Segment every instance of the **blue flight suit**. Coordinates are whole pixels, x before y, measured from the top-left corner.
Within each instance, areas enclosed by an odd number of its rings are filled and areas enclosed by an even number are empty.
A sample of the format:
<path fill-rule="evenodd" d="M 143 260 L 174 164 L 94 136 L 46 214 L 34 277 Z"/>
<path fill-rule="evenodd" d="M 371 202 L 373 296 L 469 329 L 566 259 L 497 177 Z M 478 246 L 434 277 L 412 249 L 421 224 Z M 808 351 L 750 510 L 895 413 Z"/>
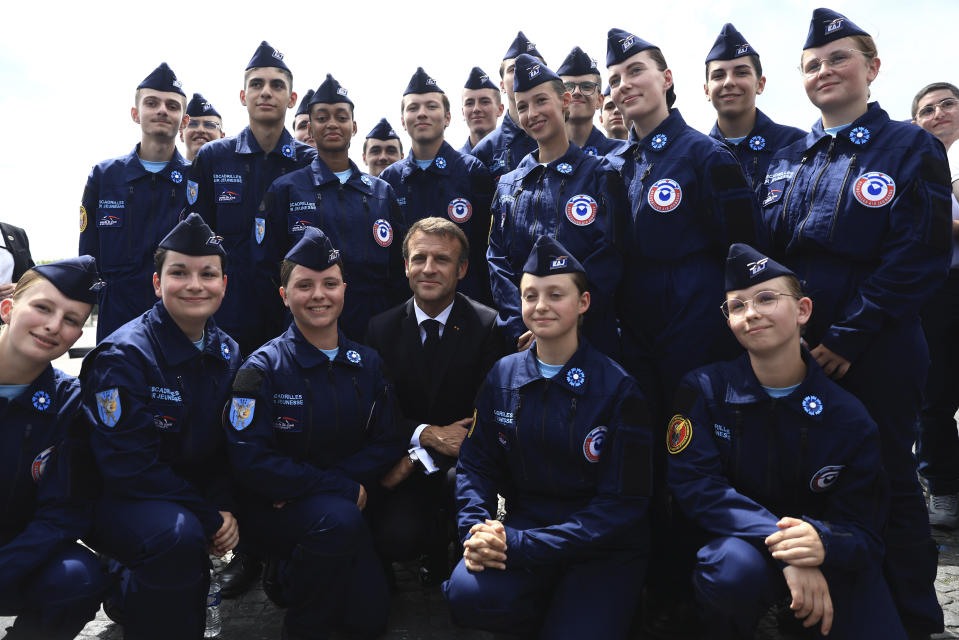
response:
<path fill-rule="evenodd" d="M 719 129 L 718 124 L 714 125 L 709 135 L 729 147 L 737 158 L 751 188 L 758 193 L 762 186 L 769 164 L 776 152 L 806 136 L 806 132 L 798 128 L 775 123 L 760 110 L 756 108 L 756 120 L 753 128 L 745 138 L 737 144 L 731 144 Z"/>
<path fill-rule="evenodd" d="M 652 440 L 645 400 L 635 382 L 618 365 L 582 340 L 577 351 L 553 378 L 544 378 L 538 369 L 535 348 L 507 356 L 494 365 L 478 395 L 473 425 L 462 445 L 457 466 L 456 495 L 460 540 L 467 540 L 472 525 L 496 518 L 498 493 L 506 499 L 506 570 L 468 571 L 461 559 L 443 588 L 456 624 L 543 638 L 625 638 L 643 587 L 648 549 L 647 504 L 652 485 L 651 452 Z"/>
<path fill-rule="evenodd" d="M 122 609 L 126 638 L 201 638 L 205 623 L 205 600 L 209 579 L 206 546 L 224 523 L 219 511 L 234 512 L 221 413 L 230 391 L 230 382 L 240 363 L 238 345 L 210 319 L 205 326 L 205 346 L 200 352 L 173 320 L 161 300 L 150 310 L 113 333 L 85 358 L 82 373 L 85 406 L 95 419 L 91 442 L 104 479 L 104 495 L 96 508 L 94 529 L 89 539 L 91 546 L 123 564 Z"/>
<path fill-rule="evenodd" d="M 586 154 L 596 156 L 605 156 L 618 150 L 627 145 L 626 141 L 609 138 L 594 125 L 585 145 L 582 148 Z"/>
<path fill-rule="evenodd" d="M 468 155 L 472 155 L 473 146 L 471 142 L 471 137 L 468 136 L 463 146 L 458 149 L 461 154 Z"/>
<path fill-rule="evenodd" d="M 830 380 L 807 352 L 803 354 L 808 367 L 804 380 L 787 397 L 772 398 L 756 379 L 747 353 L 730 362 L 712 364 L 689 373 L 681 383 L 667 436 L 669 485 L 682 511 L 706 531 L 710 541 L 699 550 L 693 583 L 711 638 L 750 638 L 769 605 L 790 595 L 782 571 L 788 564 L 772 558 L 763 540 L 779 530 L 776 523 L 786 516 L 808 521 L 819 533 L 826 555 L 820 569 L 827 579 L 835 613 L 831 638 L 906 638 L 881 572 L 883 545 L 880 534 L 886 513 L 888 485 L 881 467 L 878 429 L 861 402 Z"/>
<path fill-rule="evenodd" d="M 386 168 L 379 176 L 393 187 L 407 229 L 419 219 L 432 216 L 447 218 L 458 225 L 468 238 L 470 245 L 469 266 L 466 276 L 459 282 L 458 291 L 477 301 L 489 305 L 492 301 L 489 289 L 489 274 L 485 259 L 490 223 L 490 205 L 495 185 L 489 171 L 475 158 L 456 151 L 444 141 L 433 161 L 424 171 L 417 165 L 412 151 L 404 158 Z"/>
<path fill-rule="evenodd" d="M 75 543 L 90 528 L 92 509 L 91 497 L 95 490 L 96 474 L 90 477 L 91 464 L 81 464 L 88 449 L 80 387 L 76 379 L 48 366 L 20 395 L 11 400 L 0 397 L 0 495 L 4 496 L 0 519 L 0 615 L 19 616 L 6 638 L 28 638 L 73 639 L 95 615 L 108 582 L 99 562 L 89 550 Z"/>
<path fill-rule="evenodd" d="M 516 123 L 512 119 L 507 109 L 499 126 L 485 137 L 472 149 L 471 154 L 483 163 L 494 177 L 499 177 L 515 169 L 526 156 L 538 148 L 537 142 L 532 138 Z"/>
<path fill-rule="evenodd" d="M 916 461 L 912 451 L 928 362 L 928 352 L 918 317 L 920 305 L 945 279 L 951 255 L 951 219 L 949 178 L 942 144 L 921 128 L 894 121 L 874 102 L 867 112 L 832 138 L 818 121 L 806 138 L 782 150 L 770 164 L 761 202 L 774 257 L 794 271 L 817 307 L 804 336 L 811 348 L 822 344 L 853 364 L 839 383 L 859 398 L 879 425 L 883 462 L 890 479 L 891 499 L 884 572 L 905 626 L 935 632 L 942 629 L 942 615 L 934 588 L 937 554 L 916 473 Z"/>
<path fill-rule="evenodd" d="M 640 141 L 632 128 L 628 144 L 607 157 L 621 171 L 627 189 L 631 210 L 622 242 L 625 259 L 623 283 L 619 296 L 619 316 L 622 333 L 624 366 L 633 374 L 652 402 L 652 415 L 663 419 L 679 380 L 690 369 L 738 354 L 740 349 L 726 327 L 718 305 L 725 299 L 724 272 L 728 246 L 741 241 L 763 250 L 763 244 L 756 241 L 762 229 L 757 202 L 734 156 L 724 145 L 689 127 L 675 107 L 664 121 Z"/>
<path fill-rule="evenodd" d="M 317 155 L 315 149 L 296 140 L 285 129 L 275 147 L 268 152 L 261 149 L 250 128 L 246 127 L 236 136 L 210 142 L 201 147 L 191 167 L 188 193 L 189 211 L 199 213 L 215 233 L 223 237 L 223 247 L 229 257 L 226 269 L 228 280 L 227 293 L 215 317 L 219 326 L 237 341 L 243 354 L 248 354 L 283 331 L 285 312 L 279 293 L 279 265 L 284 255 L 274 256 L 260 205 L 266 190 L 278 177 L 309 165 Z"/>
<path fill-rule="evenodd" d="M 571 142 L 565 154 L 544 167 L 538 162 L 538 150 L 525 157 L 516 169 L 500 178 L 493 207 L 494 223 L 491 229 L 487 254 L 495 308 L 499 311 L 499 322 L 512 345 L 527 329 L 522 320 L 519 286 L 523 267 L 538 236 L 549 235 L 561 243 L 583 264 L 590 284 L 591 305 L 584 318 L 583 333 L 597 349 L 617 360 L 621 354 L 613 298 L 622 278 L 623 260 L 617 249 L 628 206 L 621 178 L 605 159 L 589 155 Z"/>
<path fill-rule="evenodd" d="M 151 308 L 156 299 L 152 284 L 153 254 L 158 244 L 177 223 L 186 206 L 186 185 L 190 164 L 177 152 L 159 173 L 148 172 L 139 161 L 139 144 L 128 155 L 99 163 L 92 170 L 87 180 L 82 199 L 78 255 L 90 255 L 96 258 L 101 277 L 109 284 L 98 293 L 99 312 L 96 337 L 98 343 L 118 328 Z"/>
<path fill-rule="evenodd" d="M 349 339 L 357 340 L 364 335 L 370 318 L 407 298 L 409 291 L 402 258 L 402 244 L 405 228 L 392 188 L 385 181 L 361 172 L 350 160 L 351 176 L 344 185 L 318 156 L 311 165 L 280 177 L 271 185 L 263 200 L 267 234 L 276 245 L 275 250 L 280 257 L 284 256 L 301 237 L 306 227 L 315 225 L 325 233 L 334 247 L 341 251 L 349 290 L 340 319 L 340 327 Z"/>
<path fill-rule="evenodd" d="M 229 452 L 247 532 L 258 548 L 267 549 L 280 561 L 279 580 L 288 608 L 283 625 L 292 634 L 321 639 L 340 626 L 362 637 L 377 635 L 385 628 L 389 607 L 388 585 L 374 550 L 370 530 L 357 504 L 361 484 L 375 501 L 380 479 L 406 451 L 407 444 L 399 429 L 392 391 L 382 372 L 382 361 L 374 350 L 339 336 L 339 351 L 334 361 L 307 341 L 294 323 L 282 334 L 253 353 L 238 372 L 232 390 L 233 399 L 225 414 Z"/>

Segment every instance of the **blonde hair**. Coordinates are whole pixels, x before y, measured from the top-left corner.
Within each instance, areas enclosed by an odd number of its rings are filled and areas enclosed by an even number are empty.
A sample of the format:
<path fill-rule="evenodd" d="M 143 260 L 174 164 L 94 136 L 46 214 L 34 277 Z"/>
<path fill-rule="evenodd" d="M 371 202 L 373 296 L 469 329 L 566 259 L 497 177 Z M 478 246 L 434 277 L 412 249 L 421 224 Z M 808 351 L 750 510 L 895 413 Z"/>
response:
<path fill-rule="evenodd" d="M 46 281 L 47 279 L 37 271 L 33 269 L 28 269 L 21 277 L 18 281 L 11 297 L 14 301 L 18 299 L 32 286 L 42 281 Z"/>

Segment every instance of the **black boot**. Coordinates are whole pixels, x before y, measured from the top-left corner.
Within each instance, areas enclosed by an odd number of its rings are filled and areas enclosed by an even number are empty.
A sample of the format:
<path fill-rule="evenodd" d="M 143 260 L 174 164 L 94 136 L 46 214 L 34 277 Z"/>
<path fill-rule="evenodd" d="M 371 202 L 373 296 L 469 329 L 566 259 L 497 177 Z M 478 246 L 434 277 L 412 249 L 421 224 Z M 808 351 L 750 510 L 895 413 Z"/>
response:
<path fill-rule="evenodd" d="M 261 572 L 262 564 L 258 559 L 253 558 L 250 554 L 234 552 L 232 559 L 220 572 L 221 592 L 221 597 L 225 599 L 237 598 L 248 590 L 253 584 Z"/>

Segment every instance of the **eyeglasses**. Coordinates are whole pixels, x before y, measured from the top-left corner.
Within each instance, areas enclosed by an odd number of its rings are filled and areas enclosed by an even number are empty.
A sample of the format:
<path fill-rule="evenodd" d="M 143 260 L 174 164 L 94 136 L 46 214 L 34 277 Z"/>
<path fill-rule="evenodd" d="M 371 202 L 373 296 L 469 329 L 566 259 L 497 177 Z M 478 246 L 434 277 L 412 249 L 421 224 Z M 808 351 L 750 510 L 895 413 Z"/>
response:
<path fill-rule="evenodd" d="M 943 112 L 954 111 L 959 104 L 959 99 L 951 97 L 942 100 L 935 104 L 928 105 L 919 110 L 916 115 L 917 119 L 927 119 L 933 117 L 937 109 L 939 109 Z"/>
<path fill-rule="evenodd" d="M 194 129 L 198 128 L 202 125 L 203 128 L 209 130 L 215 130 L 220 128 L 220 124 L 214 121 L 209 120 L 205 121 L 190 120 L 187 125 L 187 128 Z"/>
<path fill-rule="evenodd" d="M 751 299 L 745 301 L 734 298 L 726 300 L 721 306 L 721 311 L 726 318 L 740 318 L 745 316 L 748 305 L 752 304 L 753 308 L 757 313 L 766 314 L 772 312 L 776 307 L 781 296 L 787 296 L 798 299 L 799 297 L 789 293 L 769 291 L 760 291 L 754 295 Z"/>
<path fill-rule="evenodd" d="M 593 95 L 596 91 L 598 87 L 597 83 L 589 81 L 584 81 L 580 82 L 563 82 L 566 91 L 572 94 L 578 87 L 583 96 L 588 96 Z"/>
<path fill-rule="evenodd" d="M 828 58 L 824 59 L 818 58 L 814 58 L 806 62 L 799 70 L 807 77 L 812 77 L 819 73 L 823 64 L 827 64 L 834 70 L 841 69 L 848 65 L 853 58 L 853 53 L 864 53 L 855 49 L 844 49 L 832 53 Z"/>

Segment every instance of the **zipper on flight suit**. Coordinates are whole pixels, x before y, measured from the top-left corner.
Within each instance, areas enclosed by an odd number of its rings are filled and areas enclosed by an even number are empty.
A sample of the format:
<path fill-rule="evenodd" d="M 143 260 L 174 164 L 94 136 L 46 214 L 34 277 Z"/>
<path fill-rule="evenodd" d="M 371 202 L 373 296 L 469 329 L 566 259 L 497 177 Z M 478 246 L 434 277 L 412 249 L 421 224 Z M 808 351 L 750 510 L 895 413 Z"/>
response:
<path fill-rule="evenodd" d="M 832 242 L 836 223 L 849 177 L 855 165 L 857 156 L 855 152 L 851 157 L 843 180 L 841 186 L 835 207 L 834 209 L 830 226 L 829 241 Z"/>
<path fill-rule="evenodd" d="M 654 163 L 649 163 L 639 179 L 639 189 L 637 201 L 637 205 L 635 210 L 632 214 L 633 221 L 635 222 L 639 212 L 642 207 L 643 203 L 647 199 L 641 197 L 645 190 L 644 182 L 651 172 L 654 166 Z"/>
<path fill-rule="evenodd" d="M 515 431 L 517 455 L 520 461 L 520 465 L 523 479 L 525 481 L 528 477 L 525 460 L 522 454 L 522 449 L 520 445 L 520 412 L 522 405 L 523 396 L 521 391 L 518 391 L 517 404 L 514 413 L 514 427 Z"/>
<path fill-rule="evenodd" d="M 822 177 L 832 160 L 832 153 L 837 139 L 833 138 L 829 145 L 826 155 L 826 161 L 818 173 L 813 185 L 809 198 L 808 208 L 805 216 L 799 225 L 797 232 L 797 239 L 801 239 L 803 230 L 805 225 L 812 213 L 815 206 L 815 197 L 817 193 L 818 187 Z"/>
<path fill-rule="evenodd" d="M 359 385 L 357 379 L 355 375 L 352 376 L 352 381 L 356 399 L 357 409 L 357 415 L 361 414 L 361 409 L 362 405 L 361 398 L 361 393 Z M 369 426 L 369 422 L 367 422 L 367 427 Z"/>
<path fill-rule="evenodd" d="M 790 185 L 783 202 L 783 208 L 780 217 L 780 222 L 785 223 L 789 202 L 793 190 L 798 180 L 799 175 L 809 157 L 808 154 L 804 154 L 801 158 L 800 164 L 791 179 Z"/>
<path fill-rule="evenodd" d="M 565 215 L 565 213 L 562 209 L 564 205 L 562 204 L 563 198 L 563 194 L 565 190 L 567 179 L 564 177 L 561 181 L 557 195 L 557 207 L 559 207 L 557 221 L 561 221 Z M 561 243 L 560 233 L 563 226 L 561 223 L 557 223 L 555 229 L 554 239 Z"/>

